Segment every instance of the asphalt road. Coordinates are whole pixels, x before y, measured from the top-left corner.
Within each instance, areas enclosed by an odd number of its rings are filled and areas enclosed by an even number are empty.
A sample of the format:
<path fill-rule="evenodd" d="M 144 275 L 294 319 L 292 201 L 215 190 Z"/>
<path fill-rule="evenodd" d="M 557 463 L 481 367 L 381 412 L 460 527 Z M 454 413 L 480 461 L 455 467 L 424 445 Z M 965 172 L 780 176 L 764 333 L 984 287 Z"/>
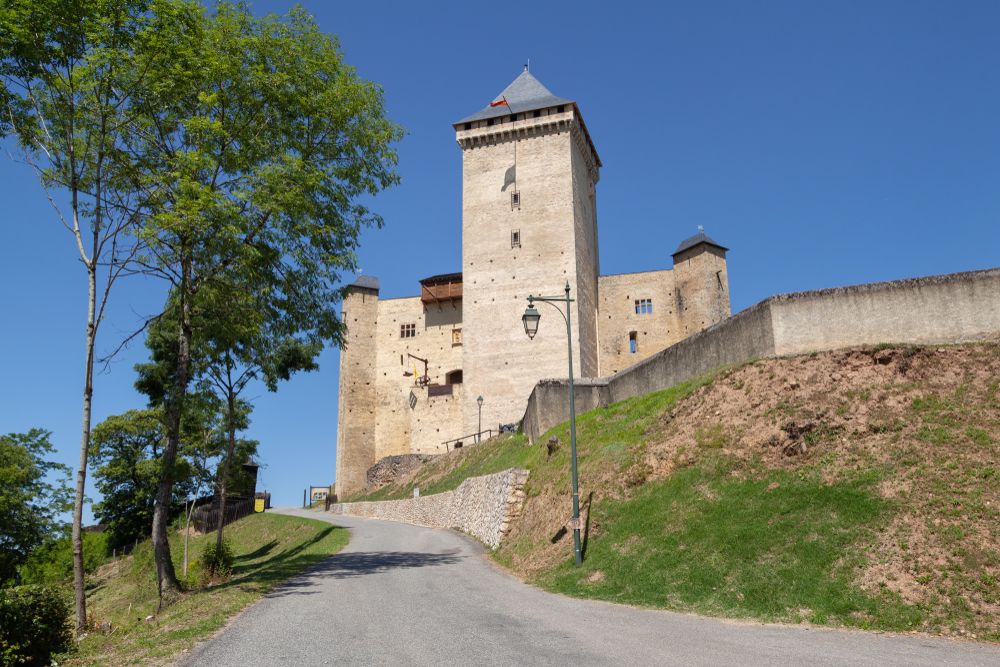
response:
<path fill-rule="evenodd" d="M 540 666 L 671 665 L 699 667 L 740 665 L 805 667 L 835 665 L 891 667 L 905 665 L 1000 666 L 1000 647 L 966 641 L 734 622 L 562 597 L 542 592 L 492 568 L 479 543 L 456 532 L 377 520 L 334 516 L 315 511 L 278 509 L 280 513 L 319 519 L 342 525 L 352 532 L 347 548 L 283 585 L 233 620 L 219 635 L 185 655 L 179 664 L 204 666 L 393 665 L 409 666 L 524 665 Z"/>

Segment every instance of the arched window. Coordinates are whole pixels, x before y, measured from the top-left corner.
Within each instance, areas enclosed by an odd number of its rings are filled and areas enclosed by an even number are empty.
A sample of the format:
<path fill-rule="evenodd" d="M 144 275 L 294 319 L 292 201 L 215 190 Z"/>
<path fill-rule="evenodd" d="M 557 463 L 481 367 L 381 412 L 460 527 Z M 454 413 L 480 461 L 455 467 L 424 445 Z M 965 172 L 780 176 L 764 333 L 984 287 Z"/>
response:
<path fill-rule="evenodd" d="M 463 380 L 463 374 L 462 370 L 456 370 L 446 374 L 446 384 L 462 384 Z"/>

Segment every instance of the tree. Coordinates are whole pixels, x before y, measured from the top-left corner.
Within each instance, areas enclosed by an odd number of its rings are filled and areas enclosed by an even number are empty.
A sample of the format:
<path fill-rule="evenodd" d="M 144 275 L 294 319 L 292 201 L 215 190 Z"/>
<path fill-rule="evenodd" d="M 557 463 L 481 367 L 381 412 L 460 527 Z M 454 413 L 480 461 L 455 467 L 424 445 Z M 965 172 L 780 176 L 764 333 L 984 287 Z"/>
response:
<path fill-rule="evenodd" d="M 296 339 L 293 335 L 296 323 L 295 318 L 281 317 L 285 313 L 270 311 L 256 307 L 256 300 L 237 293 L 236 297 L 219 300 L 212 308 L 202 309 L 204 365 L 206 381 L 215 388 L 226 405 L 228 440 L 219 478 L 220 513 L 224 518 L 228 492 L 228 482 L 237 442 L 236 432 L 241 425 L 239 421 L 240 395 L 252 379 L 261 378 L 271 392 L 277 391 L 278 380 L 288 380 L 294 372 L 318 370 L 315 359 L 322 350 L 322 342 Z M 217 529 L 217 553 L 222 547 L 224 521 L 220 520 Z M 276 321 L 268 320 L 268 315 L 280 315 Z"/>
<path fill-rule="evenodd" d="M 217 296 L 241 292 L 267 313 L 268 321 L 283 321 L 310 342 L 329 341 L 341 346 L 344 334 L 335 309 L 346 288 L 339 286 L 341 272 L 355 270 L 358 238 L 362 225 L 382 225 L 382 219 L 355 200 L 398 183 L 394 143 L 405 131 L 385 116 L 381 87 L 361 79 L 345 63 L 336 38 L 322 33 L 308 14 L 298 6 L 285 17 L 256 18 L 244 7 L 220 2 L 211 16 L 202 13 L 181 39 L 168 31 L 144 33 L 144 43 L 136 50 L 135 71 L 167 72 L 171 75 L 144 89 L 145 126 L 128 149 L 140 168 L 134 189 L 145 193 L 139 234 L 149 250 L 143 260 L 144 271 L 168 279 L 176 299 L 167 314 L 177 329 L 177 353 L 173 387 L 168 394 L 166 440 L 152 532 L 160 592 L 177 584 L 166 535 L 169 506 L 174 481 L 173 466 L 180 445 L 182 410 L 191 372 L 194 310 L 202 290 L 212 288 Z"/>
<path fill-rule="evenodd" d="M 103 499 L 94 506 L 94 514 L 98 521 L 107 525 L 108 548 L 119 548 L 147 535 L 152 521 L 158 481 L 161 473 L 163 444 L 165 431 L 160 414 L 157 410 L 130 410 L 121 415 L 112 415 L 93 428 L 90 458 L 95 470 L 95 485 Z M 171 515 L 175 516 L 182 511 L 184 498 L 192 486 L 192 467 L 186 458 L 181 458 L 176 465 L 178 482 L 171 503 Z"/>
<path fill-rule="evenodd" d="M 140 237 L 126 233 L 136 221 L 134 162 L 123 148 L 137 127 L 132 95 L 158 73 L 133 69 L 132 48 L 136 37 L 149 28 L 150 3 L 143 0 L 5 0 L 0 6 L 0 137 L 13 135 L 22 151 L 23 161 L 35 171 L 62 224 L 72 233 L 88 280 L 88 295 L 81 444 L 72 529 L 76 623 L 78 634 L 83 631 L 86 617 L 82 517 L 90 434 L 96 337 L 113 283 L 129 270 L 132 260 L 142 251 Z M 186 17 L 179 2 L 171 12 L 160 11 L 156 28 L 177 34 Z M 65 210 L 51 193 L 58 188 L 67 192 L 69 202 Z"/>
<path fill-rule="evenodd" d="M 69 511 L 71 505 L 71 492 L 67 485 L 70 469 L 62 464 L 44 460 L 55 451 L 49 441 L 50 432 L 38 429 L 33 429 L 26 434 L 11 434 L 0 436 L 0 589 L 14 578 L 18 567 L 27 561 L 32 551 L 49 541 L 52 537 L 65 529 L 65 525 L 58 520 L 58 514 Z M 46 481 L 49 474 L 64 472 L 66 477 L 55 484 Z"/>

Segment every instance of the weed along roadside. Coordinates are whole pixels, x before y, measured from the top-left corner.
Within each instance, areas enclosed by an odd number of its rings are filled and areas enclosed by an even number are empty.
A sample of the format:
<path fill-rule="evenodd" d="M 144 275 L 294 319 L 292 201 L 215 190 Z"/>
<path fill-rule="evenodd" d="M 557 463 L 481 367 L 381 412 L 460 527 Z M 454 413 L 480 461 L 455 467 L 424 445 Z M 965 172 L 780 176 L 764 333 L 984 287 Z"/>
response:
<path fill-rule="evenodd" d="M 392 483 L 348 500 L 403 499 L 417 486 L 422 496 L 456 488 L 465 479 L 513 468 L 529 469 L 525 506 L 493 557 L 518 576 L 555 593 L 723 617 L 901 632 L 921 632 L 1000 642 L 1000 531 L 1000 471 L 996 464 L 1000 425 L 1000 347 L 993 343 L 939 347 L 877 346 L 735 364 L 684 384 L 586 413 L 577 418 L 584 567 L 573 568 L 572 540 L 563 526 L 570 513 L 568 423 L 553 428 L 531 446 L 522 435 L 503 435 L 434 459 Z"/>
<path fill-rule="evenodd" d="M 157 612 L 158 598 L 150 543 L 140 544 L 131 557 L 125 559 L 120 572 L 116 564 L 103 565 L 87 582 L 88 606 L 91 616 L 87 638 L 78 643 L 78 651 L 59 663 L 66 665 L 102 664 L 111 665 L 169 661 L 225 625 L 231 617 L 261 598 L 276 586 L 310 566 L 340 551 L 348 542 L 348 530 L 321 521 L 265 513 L 251 516 L 227 527 L 226 534 L 232 558 L 231 572 L 210 576 L 199 563 L 207 549 L 215 546 L 215 534 L 192 536 L 190 548 L 187 589 Z M 171 534 L 171 552 L 177 560 L 183 557 L 183 531 Z M 178 561 L 174 564 L 180 573 L 182 564 Z"/>

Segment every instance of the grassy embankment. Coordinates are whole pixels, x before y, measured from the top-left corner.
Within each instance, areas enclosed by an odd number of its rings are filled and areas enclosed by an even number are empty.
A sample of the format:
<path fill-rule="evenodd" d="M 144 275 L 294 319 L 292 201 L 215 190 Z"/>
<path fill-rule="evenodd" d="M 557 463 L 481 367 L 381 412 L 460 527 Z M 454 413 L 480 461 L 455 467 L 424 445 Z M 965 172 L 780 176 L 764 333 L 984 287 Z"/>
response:
<path fill-rule="evenodd" d="M 524 510 L 494 558 L 533 584 L 564 594 L 727 617 L 902 631 L 914 630 L 1000 640 L 1000 555 L 996 549 L 1000 530 L 1000 469 L 996 459 L 1000 420 L 1000 347 L 989 344 L 933 348 L 884 346 L 738 364 L 673 388 L 589 412 L 577 420 L 581 497 L 586 522 L 584 567 L 572 568 L 572 536 L 561 527 L 571 515 L 568 424 L 559 425 L 530 447 L 523 436 L 504 436 L 434 459 L 406 479 L 355 500 L 407 498 L 418 485 L 423 495 L 455 488 L 463 479 L 516 466 L 531 469 Z M 551 435 L 559 439 L 559 448 L 549 456 L 546 443 Z"/>
<path fill-rule="evenodd" d="M 114 630 L 108 637 L 93 631 L 79 644 L 79 651 L 62 665 L 85 665 L 164 664 L 219 629 L 235 614 L 262 597 L 274 587 L 313 564 L 337 552 L 348 543 L 348 531 L 321 521 L 263 513 L 251 516 L 227 527 L 225 532 L 233 547 L 235 563 L 230 580 L 204 587 L 196 561 L 205 545 L 216 540 L 215 534 L 192 536 L 189 545 L 188 588 L 157 613 L 157 595 L 151 546 L 148 540 L 120 563 L 103 566 L 87 578 L 88 611 L 97 627 L 104 621 L 113 622 Z M 170 538 L 173 561 L 179 578 L 183 573 L 184 532 L 173 532 Z M 154 614 L 150 623 L 144 619 Z"/>

